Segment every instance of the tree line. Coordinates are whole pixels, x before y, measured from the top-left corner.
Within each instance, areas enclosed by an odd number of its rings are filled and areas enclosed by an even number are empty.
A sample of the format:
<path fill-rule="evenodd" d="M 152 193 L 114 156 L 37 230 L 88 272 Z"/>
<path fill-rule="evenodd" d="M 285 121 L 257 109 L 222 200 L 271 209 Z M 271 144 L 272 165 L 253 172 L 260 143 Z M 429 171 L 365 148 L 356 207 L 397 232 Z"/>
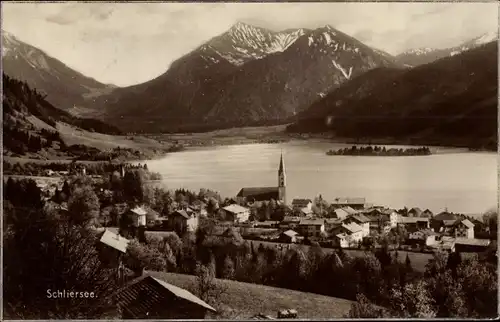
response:
<path fill-rule="evenodd" d="M 428 147 L 412 148 L 391 148 L 387 149 L 384 145 L 383 147 L 369 145 L 371 146 L 361 147 L 353 146 L 349 148 L 344 148 L 336 150 L 330 150 L 325 154 L 330 155 L 340 155 L 363 156 L 410 156 L 431 155 L 432 153 Z"/>

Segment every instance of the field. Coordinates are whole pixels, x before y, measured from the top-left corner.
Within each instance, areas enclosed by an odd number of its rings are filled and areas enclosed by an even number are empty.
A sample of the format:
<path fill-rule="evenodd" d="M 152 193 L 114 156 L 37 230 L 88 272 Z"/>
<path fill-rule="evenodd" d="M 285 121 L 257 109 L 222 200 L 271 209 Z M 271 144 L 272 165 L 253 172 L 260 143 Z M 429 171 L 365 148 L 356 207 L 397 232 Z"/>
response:
<path fill-rule="evenodd" d="M 129 148 L 136 150 L 151 149 L 159 149 L 167 147 L 152 139 L 139 136 L 120 136 L 110 135 L 87 131 L 75 128 L 66 124 L 58 123 L 57 125 L 57 129 L 60 133 L 62 138 L 68 146 L 75 144 L 82 144 L 102 150 L 108 150 L 116 147 Z"/>
<path fill-rule="evenodd" d="M 151 137 L 161 141 L 174 142 L 176 141 L 180 144 L 188 146 L 211 145 L 247 144 L 252 143 L 259 143 L 266 140 L 287 140 L 291 137 L 285 133 L 286 125 L 278 125 L 276 126 L 249 127 L 225 129 L 201 133 L 185 133 L 167 134 L 151 135 Z"/>
<path fill-rule="evenodd" d="M 352 302 L 348 300 L 330 297 L 314 294 L 260 285 L 239 282 L 226 280 L 218 280 L 227 291 L 220 297 L 220 304 L 216 307 L 222 314 L 216 318 L 223 319 L 248 319 L 257 314 L 261 313 L 276 318 L 278 310 L 289 309 L 297 309 L 299 319 L 314 319 L 341 318 L 348 314 Z M 192 291 L 195 281 L 195 276 L 170 273 L 156 272 L 147 272 L 148 274 L 172 284 Z"/>

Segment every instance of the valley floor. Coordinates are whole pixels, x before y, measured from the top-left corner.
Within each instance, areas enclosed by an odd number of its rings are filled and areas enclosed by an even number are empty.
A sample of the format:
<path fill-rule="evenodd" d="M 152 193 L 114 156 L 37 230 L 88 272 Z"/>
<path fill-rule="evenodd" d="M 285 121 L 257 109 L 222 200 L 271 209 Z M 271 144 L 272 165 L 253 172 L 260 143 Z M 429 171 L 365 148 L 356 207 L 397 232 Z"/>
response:
<path fill-rule="evenodd" d="M 176 143 L 186 147 L 207 146 L 217 146 L 264 143 L 278 143 L 291 141 L 295 140 L 317 142 L 342 143 L 346 144 L 397 145 L 416 145 L 407 140 L 395 140 L 394 138 L 362 139 L 345 138 L 337 137 L 329 133 L 290 133 L 286 132 L 287 125 L 278 125 L 276 126 L 246 127 L 226 129 L 208 132 L 198 133 L 153 134 L 147 134 L 144 136 L 157 140 L 162 143 Z M 460 147 L 456 147 L 451 144 L 442 144 L 438 142 L 430 142 L 422 145 L 440 147 L 446 150 L 438 153 L 453 153 L 468 152 L 469 148 Z"/>

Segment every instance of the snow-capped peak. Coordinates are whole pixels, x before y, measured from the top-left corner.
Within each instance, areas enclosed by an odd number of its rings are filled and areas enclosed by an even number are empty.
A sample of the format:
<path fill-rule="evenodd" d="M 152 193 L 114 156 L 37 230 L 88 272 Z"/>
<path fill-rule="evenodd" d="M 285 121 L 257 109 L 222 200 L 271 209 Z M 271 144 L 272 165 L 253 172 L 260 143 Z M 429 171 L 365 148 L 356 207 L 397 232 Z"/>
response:
<path fill-rule="evenodd" d="M 473 41 L 476 45 L 480 45 L 488 43 L 498 39 L 498 32 L 494 31 L 492 32 L 488 32 L 484 34 L 473 40 Z"/>
<path fill-rule="evenodd" d="M 15 36 L 8 32 L 2 29 L 2 46 L 6 46 L 19 44 L 19 42 Z"/>
<path fill-rule="evenodd" d="M 298 38 L 304 34 L 304 29 L 294 29 L 277 32 L 254 26 L 241 22 L 237 22 L 225 33 L 199 48 L 206 52 L 208 50 L 214 53 L 217 57 L 222 58 L 235 65 L 241 65 L 251 60 L 260 59 L 270 54 L 278 52 L 282 52 L 295 42 Z M 204 60 L 214 62 L 216 61 L 206 56 Z"/>
<path fill-rule="evenodd" d="M 435 49 L 427 47 L 423 48 L 421 48 L 411 49 L 403 53 L 405 54 L 418 55 L 422 55 L 427 54 L 433 51 L 435 51 Z"/>

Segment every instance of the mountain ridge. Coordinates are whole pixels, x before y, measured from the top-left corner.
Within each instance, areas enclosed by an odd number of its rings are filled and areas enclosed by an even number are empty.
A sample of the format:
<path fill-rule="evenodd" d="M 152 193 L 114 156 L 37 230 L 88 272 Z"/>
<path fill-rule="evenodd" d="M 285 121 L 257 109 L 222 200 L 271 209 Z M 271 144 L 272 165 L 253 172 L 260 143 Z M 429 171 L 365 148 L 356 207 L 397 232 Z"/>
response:
<path fill-rule="evenodd" d="M 95 97 L 112 91 L 118 86 L 111 84 L 104 84 L 73 69 L 57 59 L 49 55 L 44 51 L 20 40 L 9 32 L 2 30 L 2 60 L 3 72 L 10 76 L 20 80 L 25 81 L 32 87 L 45 94 L 47 100 L 62 110 L 71 111 L 76 106 L 85 105 Z"/>
<path fill-rule="evenodd" d="M 397 55 L 395 57 L 404 64 L 412 66 L 417 66 L 429 63 L 448 56 L 453 56 L 465 51 L 473 49 L 492 41 L 498 40 L 498 31 L 488 32 L 473 38 L 455 46 L 444 48 L 435 48 L 427 47 L 411 49 Z"/>
<path fill-rule="evenodd" d="M 243 126 L 260 122 L 282 122 L 299 112 L 319 97 L 353 76 L 380 65 L 397 66 L 397 61 L 386 53 L 371 48 L 330 26 L 326 26 L 312 30 L 304 29 L 289 29 L 285 32 L 275 32 L 241 23 L 237 23 L 230 29 L 175 61 L 165 73 L 151 81 L 128 88 L 117 89 L 113 94 L 103 97 L 108 103 L 102 103 L 103 119 L 129 130 L 134 131 L 146 128 L 160 132 L 179 129 L 179 124 L 194 126 L 208 123 L 232 126 Z M 220 56 L 223 45 L 230 49 Z"/>
<path fill-rule="evenodd" d="M 339 137 L 356 138 L 392 138 L 397 141 L 406 140 L 428 144 L 432 142 L 449 142 L 453 145 L 463 145 L 475 148 L 497 149 L 497 122 L 498 86 L 497 82 L 498 50 L 498 42 L 492 42 L 451 57 L 446 57 L 431 63 L 405 70 L 383 69 L 373 70 L 342 86 L 314 104 L 302 114 L 297 122 L 288 127 L 288 131 L 301 133 L 314 132 L 327 132 Z"/>

